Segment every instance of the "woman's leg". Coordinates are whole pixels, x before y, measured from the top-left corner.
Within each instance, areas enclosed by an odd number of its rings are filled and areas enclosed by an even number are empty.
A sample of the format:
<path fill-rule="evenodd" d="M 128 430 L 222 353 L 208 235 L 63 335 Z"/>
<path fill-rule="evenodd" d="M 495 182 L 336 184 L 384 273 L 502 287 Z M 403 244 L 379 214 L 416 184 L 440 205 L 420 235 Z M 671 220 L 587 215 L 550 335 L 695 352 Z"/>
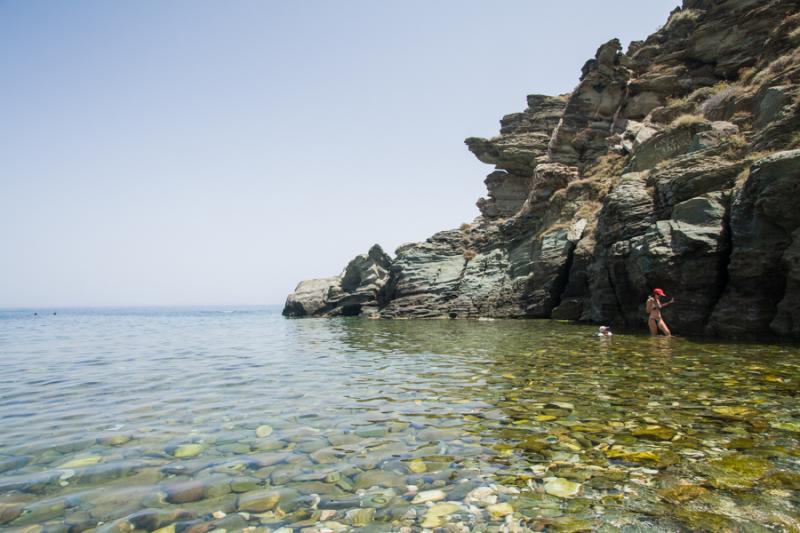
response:
<path fill-rule="evenodd" d="M 651 335 L 652 336 L 657 336 L 658 327 L 657 324 L 658 323 L 657 319 L 651 318 L 649 319 L 648 320 L 648 324 Z"/>
<path fill-rule="evenodd" d="M 658 321 L 658 326 L 662 333 L 667 336 L 671 336 L 671 333 L 669 329 L 663 319 L 662 319 Z"/>

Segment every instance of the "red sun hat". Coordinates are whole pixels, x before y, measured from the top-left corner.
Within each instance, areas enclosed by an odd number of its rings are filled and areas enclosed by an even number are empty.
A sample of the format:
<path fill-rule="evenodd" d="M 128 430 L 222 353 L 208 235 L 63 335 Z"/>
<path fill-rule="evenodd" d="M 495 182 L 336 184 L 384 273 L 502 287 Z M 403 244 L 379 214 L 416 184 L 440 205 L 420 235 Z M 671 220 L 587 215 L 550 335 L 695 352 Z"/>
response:
<path fill-rule="evenodd" d="M 654 290 L 653 288 L 653 293 L 659 296 L 665 296 L 665 292 L 661 289 L 659 288 L 655 288 Z"/>

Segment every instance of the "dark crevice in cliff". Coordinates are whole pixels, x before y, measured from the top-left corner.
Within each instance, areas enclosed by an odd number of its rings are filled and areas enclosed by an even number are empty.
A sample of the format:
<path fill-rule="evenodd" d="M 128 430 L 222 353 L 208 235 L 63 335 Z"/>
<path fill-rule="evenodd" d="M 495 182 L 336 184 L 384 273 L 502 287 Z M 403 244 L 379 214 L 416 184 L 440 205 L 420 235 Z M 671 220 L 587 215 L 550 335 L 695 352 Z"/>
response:
<path fill-rule="evenodd" d="M 623 325 L 627 326 L 628 322 L 624 313 L 622 304 L 611 274 L 610 270 L 605 265 L 604 269 L 606 272 L 607 278 L 611 291 L 614 296 L 616 307 L 616 312 L 618 317 L 620 317 Z M 612 317 L 608 317 L 609 319 L 614 320 Z"/>
<path fill-rule="evenodd" d="M 343 306 L 341 312 L 342 316 L 358 316 L 361 312 L 362 305 L 358 304 L 353 304 L 351 305 L 347 305 Z"/>
<path fill-rule="evenodd" d="M 572 267 L 574 260 L 575 250 L 577 246 L 577 242 L 571 244 L 567 253 L 567 257 L 565 262 L 558 273 L 553 283 L 553 287 L 551 291 L 553 305 L 547 314 L 552 317 L 552 313 L 562 302 L 563 296 L 570 281 L 570 275 L 572 271 Z"/>
<path fill-rule="evenodd" d="M 707 313 L 703 321 L 705 327 L 709 324 L 709 320 L 726 289 L 729 281 L 729 273 L 728 268 L 730 263 L 733 250 L 733 241 L 731 223 L 731 202 L 728 203 L 722 222 L 723 227 L 722 232 L 722 253 L 720 256 L 717 268 L 717 283 L 711 305 L 709 305 Z"/>

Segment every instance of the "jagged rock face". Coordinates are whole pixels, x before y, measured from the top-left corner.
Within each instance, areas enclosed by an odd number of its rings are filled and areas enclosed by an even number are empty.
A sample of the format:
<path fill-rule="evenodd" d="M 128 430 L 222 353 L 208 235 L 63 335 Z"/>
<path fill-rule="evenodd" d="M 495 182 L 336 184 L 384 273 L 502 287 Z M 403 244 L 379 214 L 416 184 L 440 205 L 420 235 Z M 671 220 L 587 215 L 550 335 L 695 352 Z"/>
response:
<path fill-rule="evenodd" d="M 714 333 L 729 335 L 744 334 L 754 330 L 765 333 L 769 331 L 783 335 L 800 336 L 800 291 L 798 285 L 798 228 L 800 224 L 800 212 L 795 203 L 800 195 L 800 149 L 773 154 L 755 162 L 745 184 L 736 192 L 731 211 L 731 241 L 733 248 L 727 270 L 729 278 L 724 293 L 709 322 L 709 330 Z"/>
<path fill-rule="evenodd" d="M 350 262 L 341 275 L 336 277 L 304 281 L 299 284 L 293 293 L 288 296 L 283 311 L 284 316 L 335 316 L 339 315 L 372 317 L 377 314 L 378 310 L 386 301 L 385 289 L 389 280 L 389 271 L 392 263 L 391 259 L 378 245 L 374 245 L 366 254 L 359 255 Z"/>
<path fill-rule="evenodd" d="M 465 140 L 469 149 L 482 162 L 494 165 L 498 169 L 485 179 L 489 197 L 480 199 L 477 204 L 483 216 L 489 219 L 513 216 L 520 209 L 527 198 L 532 185 L 531 181 L 538 159 L 546 155 L 551 133 L 558 123 L 564 110 L 565 102 L 564 97 L 552 97 L 541 95 L 528 95 L 528 107 L 524 112 L 507 115 L 501 120 L 501 135 L 490 139 L 472 137 Z"/>
<path fill-rule="evenodd" d="M 535 250 L 529 240 L 510 242 L 500 236 L 500 227 L 486 225 L 438 233 L 426 242 L 404 246 L 398 249 L 392 273 L 395 283 L 389 304 L 382 310 L 381 317 L 388 318 L 421 317 L 428 318 L 513 317 L 525 316 L 524 304 L 520 299 L 529 267 L 520 272 L 513 265 L 528 265 Z"/>
<path fill-rule="evenodd" d="M 770 334 L 800 338 L 800 211 L 792 205 L 800 190 L 800 125 L 800 17 L 796 0 L 685 0 L 661 29 L 643 41 L 632 43 L 624 54 L 617 39 L 605 43 L 584 66 L 575 91 L 558 97 L 529 95 L 527 110 L 502 117 L 500 135 L 491 139 L 468 138 L 466 144 L 479 160 L 495 167 L 486 179 L 488 195 L 477 202 L 482 216 L 458 229 L 437 233 L 425 242 L 403 245 L 393 260 L 377 248 L 354 260 L 340 277 L 302 282 L 288 300 L 284 313 L 292 316 L 357 314 L 387 318 L 551 317 L 647 328 L 643 303 L 656 285 L 677 299 L 664 313 L 675 333 L 745 336 Z"/>
<path fill-rule="evenodd" d="M 594 59 L 587 62 L 584 67 L 580 83 L 568 100 L 562 119 L 552 135 L 548 153 L 550 160 L 570 165 L 582 165 L 596 159 L 607 152 L 607 137 L 618 131 L 617 117 L 625 100 L 630 71 L 620 64 L 621 46 L 617 39 L 613 39 L 599 48 Z"/>
<path fill-rule="evenodd" d="M 288 296 L 284 306 L 283 315 L 288 316 L 309 316 L 320 315 L 330 308 L 327 298 L 329 291 L 340 283 L 340 277 L 331 277 L 301 281 L 295 289 L 295 291 Z"/>

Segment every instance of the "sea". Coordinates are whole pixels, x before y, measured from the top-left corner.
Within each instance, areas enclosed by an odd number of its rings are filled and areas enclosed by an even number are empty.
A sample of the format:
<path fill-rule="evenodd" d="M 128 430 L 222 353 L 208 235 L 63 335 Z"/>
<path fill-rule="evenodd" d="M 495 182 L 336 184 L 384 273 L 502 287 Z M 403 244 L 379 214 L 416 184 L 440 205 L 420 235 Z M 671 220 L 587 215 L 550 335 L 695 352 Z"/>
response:
<path fill-rule="evenodd" d="M 194 532 L 485 531 L 800 531 L 800 345 L 730 342 L 703 339 L 649 337 L 644 329 L 598 338 L 595 326 L 547 320 L 370 320 L 351 317 L 286 319 L 276 306 L 0 310 L 0 529 L 30 532 Z"/>

